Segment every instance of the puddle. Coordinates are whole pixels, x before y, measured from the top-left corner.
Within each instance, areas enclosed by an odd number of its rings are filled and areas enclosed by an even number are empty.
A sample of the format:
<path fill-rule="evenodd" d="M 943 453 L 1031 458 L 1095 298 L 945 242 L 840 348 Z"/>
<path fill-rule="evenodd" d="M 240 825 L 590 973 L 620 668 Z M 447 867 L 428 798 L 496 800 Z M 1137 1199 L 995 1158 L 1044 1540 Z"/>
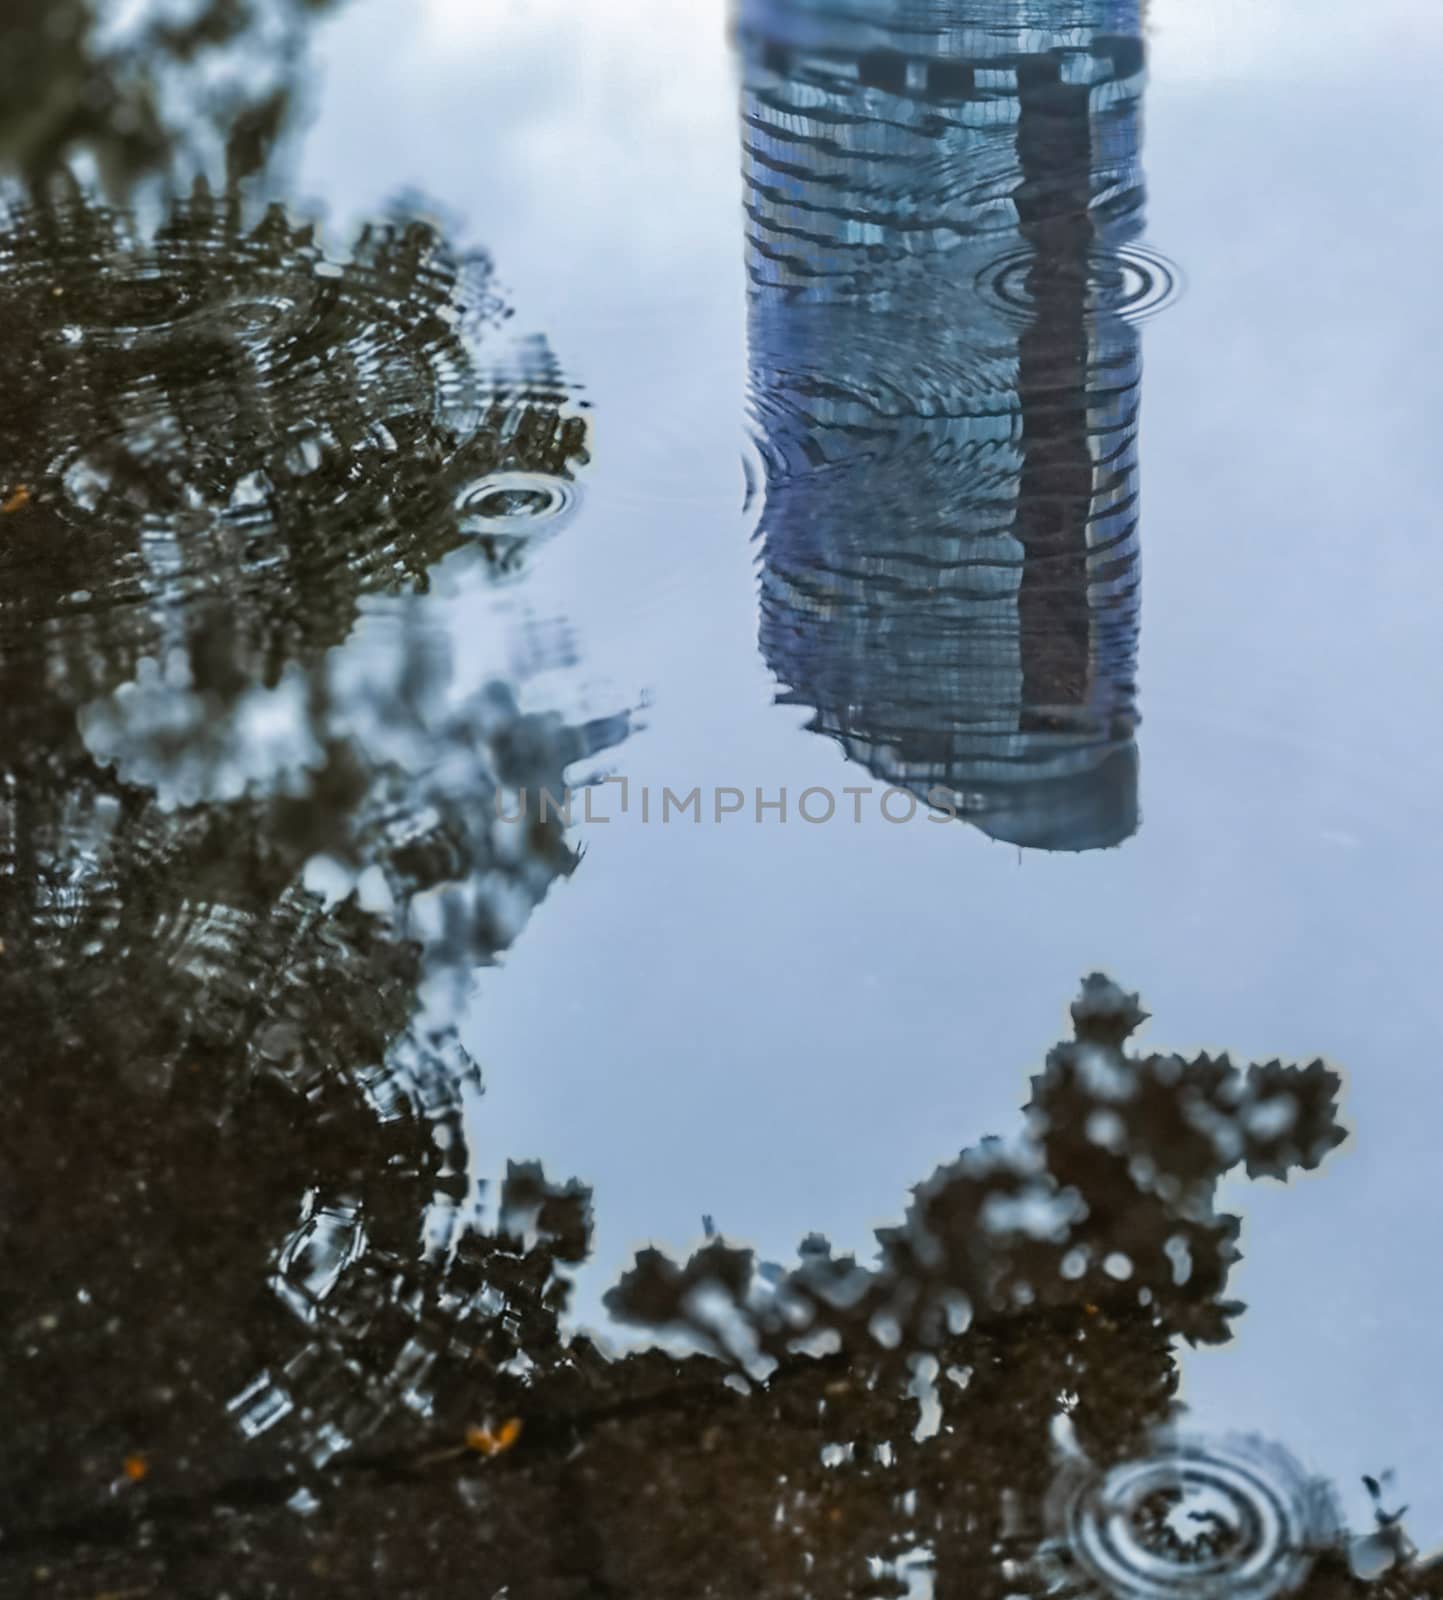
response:
<path fill-rule="evenodd" d="M 0 1590 L 58 1596 L 358 1592 L 519 1595 L 1415 1596 L 1438 1592 L 1436 1297 L 1421 1266 L 1436 1232 L 1433 932 L 1434 634 L 1431 300 L 1377 292 L 1379 250 L 1421 261 L 1438 241 L 1415 165 L 1441 131 L 1427 73 L 1443 34 L 1387 5 L 1366 38 L 1338 7 L 1213 18 L 1125 0 L 766 0 L 580 11 L 553 0 L 492 18 L 445 1 L 74 4 L 7 16 L 0 116 L 0 1055 L 9 1111 L 0 1145 L 1 1350 L 13 1379 L 0 1477 Z"/>

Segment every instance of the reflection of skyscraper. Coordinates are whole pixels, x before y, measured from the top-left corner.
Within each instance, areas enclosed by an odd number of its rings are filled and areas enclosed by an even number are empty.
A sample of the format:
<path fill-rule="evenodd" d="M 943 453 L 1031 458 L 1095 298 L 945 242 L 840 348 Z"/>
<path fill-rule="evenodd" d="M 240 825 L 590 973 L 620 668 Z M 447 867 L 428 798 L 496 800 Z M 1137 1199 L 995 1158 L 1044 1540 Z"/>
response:
<path fill-rule="evenodd" d="M 1137 132 L 1143 61 L 1136 0 L 788 0 L 742 0 L 737 31 L 745 65 L 744 125 L 753 400 L 766 480 L 761 645 L 787 700 L 814 708 L 813 724 L 881 779 L 927 795 L 939 789 L 990 835 L 1044 848 L 1084 849 L 1120 842 L 1137 826 L 1134 673 L 1138 614 L 1136 506 L 1137 337 L 1116 308 L 1123 296 L 1117 246 L 1142 226 Z"/>

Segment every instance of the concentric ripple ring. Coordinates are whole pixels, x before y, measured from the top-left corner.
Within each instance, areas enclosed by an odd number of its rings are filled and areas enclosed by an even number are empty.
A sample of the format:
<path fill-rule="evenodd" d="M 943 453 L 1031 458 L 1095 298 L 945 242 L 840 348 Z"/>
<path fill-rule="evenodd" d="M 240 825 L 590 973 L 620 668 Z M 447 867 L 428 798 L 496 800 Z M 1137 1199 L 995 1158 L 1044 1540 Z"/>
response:
<path fill-rule="evenodd" d="M 564 479 L 543 473 L 512 470 L 495 472 L 468 484 L 456 494 L 454 504 L 458 513 L 469 522 L 483 525 L 486 532 L 517 534 L 530 533 L 541 523 L 550 524 L 565 518 L 575 505 L 575 487 Z"/>
<path fill-rule="evenodd" d="M 1086 255 L 1085 269 L 1059 264 L 1057 273 L 1086 270 L 1086 302 L 1092 312 L 1138 321 L 1150 317 L 1172 303 L 1183 290 L 1183 277 L 1178 267 L 1161 254 L 1146 247 L 1130 245 L 1116 249 L 1097 249 Z M 1037 309 L 1033 272 L 1048 274 L 1049 268 L 1031 248 L 1012 252 L 989 264 L 977 278 L 979 292 L 1005 313 L 1030 319 Z"/>
<path fill-rule="evenodd" d="M 1126 1461 L 1107 1470 L 1071 1476 L 1057 1511 L 1062 1532 L 1076 1561 L 1108 1592 L 1140 1600 L 1269 1600 L 1300 1585 L 1331 1522 L 1318 1490 L 1286 1452 L 1253 1440 L 1194 1441 L 1174 1440 L 1154 1455 Z"/>

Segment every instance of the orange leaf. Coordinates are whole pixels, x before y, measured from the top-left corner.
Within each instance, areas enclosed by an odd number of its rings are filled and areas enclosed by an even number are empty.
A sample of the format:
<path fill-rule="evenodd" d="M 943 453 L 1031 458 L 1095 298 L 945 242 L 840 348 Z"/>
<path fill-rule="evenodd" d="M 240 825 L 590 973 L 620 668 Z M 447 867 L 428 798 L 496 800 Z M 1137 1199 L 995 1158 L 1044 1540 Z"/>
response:
<path fill-rule="evenodd" d="M 490 1427 L 473 1425 L 467 1428 L 465 1438 L 466 1447 L 485 1457 L 490 1457 L 504 1452 L 512 1447 L 520 1437 L 523 1425 L 520 1418 L 509 1418 L 493 1431 Z"/>

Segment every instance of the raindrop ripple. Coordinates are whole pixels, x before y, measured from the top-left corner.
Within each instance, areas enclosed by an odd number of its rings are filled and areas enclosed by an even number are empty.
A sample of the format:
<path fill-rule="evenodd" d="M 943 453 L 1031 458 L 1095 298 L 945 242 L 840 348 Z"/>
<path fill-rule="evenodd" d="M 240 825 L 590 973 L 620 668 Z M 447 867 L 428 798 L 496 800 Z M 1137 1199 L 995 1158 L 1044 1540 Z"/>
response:
<path fill-rule="evenodd" d="M 1178 266 L 1156 251 L 1141 245 L 1092 250 L 1086 257 L 1087 303 L 1093 314 L 1116 315 L 1128 321 L 1144 321 L 1172 304 L 1184 290 L 1184 279 Z M 1005 314 L 1030 320 L 1038 308 L 1032 288 L 1032 275 L 1040 260 L 1031 248 L 1011 252 L 989 263 L 977 276 L 978 291 Z M 1047 275 L 1055 282 L 1055 271 Z"/>
<path fill-rule="evenodd" d="M 1090 1467 L 1065 1473 L 1053 1497 L 1050 1519 L 1076 1561 L 1104 1592 L 1139 1600 L 1267 1600 L 1295 1589 L 1305 1579 L 1316 1550 L 1333 1535 L 1336 1525 L 1330 1496 L 1283 1449 L 1252 1438 L 1200 1439 L 1173 1439 L 1153 1454 L 1126 1460 L 1104 1470 Z"/>

